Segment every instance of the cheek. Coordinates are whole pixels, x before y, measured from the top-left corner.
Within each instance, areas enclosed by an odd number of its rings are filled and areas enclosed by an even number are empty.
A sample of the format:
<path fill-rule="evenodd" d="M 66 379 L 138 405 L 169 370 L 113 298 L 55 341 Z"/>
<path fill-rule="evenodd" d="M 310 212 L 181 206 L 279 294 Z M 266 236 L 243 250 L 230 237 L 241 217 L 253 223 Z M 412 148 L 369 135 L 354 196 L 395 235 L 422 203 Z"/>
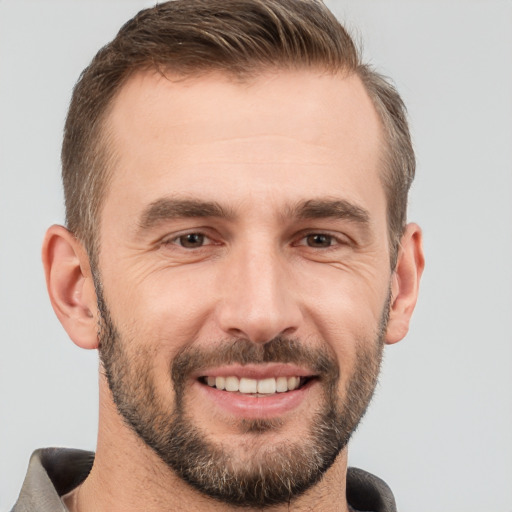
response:
<path fill-rule="evenodd" d="M 136 272 L 129 270 L 123 273 L 128 279 L 121 276 L 119 272 L 112 273 L 104 286 L 107 303 L 119 329 L 143 335 L 142 343 L 158 343 L 174 345 L 178 348 L 184 343 L 195 339 L 211 308 L 211 299 L 207 291 L 212 289 L 207 276 L 204 272 L 200 274 L 178 268 L 166 268 L 148 272 L 143 277 L 137 278 Z"/>
<path fill-rule="evenodd" d="M 317 290 L 313 298 L 310 293 L 308 311 L 309 321 L 322 341 L 327 344 L 332 351 L 340 367 L 341 377 L 340 384 L 344 389 L 353 374 L 357 361 L 357 353 L 363 350 L 374 351 L 378 340 L 384 311 L 386 307 L 389 290 L 389 283 L 381 277 L 373 279 L 361 279 L 359 275 L 345 273 L 345 275 L 329 279 L 329 285 Z"/>
<path fill-rule="evenodd" d="M 328 276 L 316 282 L 314 289 L 303 289 L 304 303 L 315 324 L 321 328 L 326 339 L 354 339 L 367 337 L 370 333 L 374 333 L 379 325 L 389 292 L 390 282 L 376 272 L 364 273 L 360 271 L 331 269 Z"/>

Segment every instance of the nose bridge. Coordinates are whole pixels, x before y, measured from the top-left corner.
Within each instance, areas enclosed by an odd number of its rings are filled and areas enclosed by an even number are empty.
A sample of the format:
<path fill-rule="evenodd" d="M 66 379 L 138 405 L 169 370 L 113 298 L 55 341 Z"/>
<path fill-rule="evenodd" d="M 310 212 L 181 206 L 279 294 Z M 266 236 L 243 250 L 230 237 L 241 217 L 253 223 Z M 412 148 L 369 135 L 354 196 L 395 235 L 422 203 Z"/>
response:
<path fill-rule="evenodd" d="M 277 246 L 267 241 L 257 243 L 253 242 L 237 249 L 228 263 L 227 278 L 224 282 L 224 299 L 220 305 L 219 318 L 222 329 L 231 335 L 242 336 L 259 343 L 264 343 L 279 335 L 286 334 L 290 335 L 298 328 L 301 316 L 300 307 L 294 295 L 290 272 L 287 266 L 285 256 Z"/>

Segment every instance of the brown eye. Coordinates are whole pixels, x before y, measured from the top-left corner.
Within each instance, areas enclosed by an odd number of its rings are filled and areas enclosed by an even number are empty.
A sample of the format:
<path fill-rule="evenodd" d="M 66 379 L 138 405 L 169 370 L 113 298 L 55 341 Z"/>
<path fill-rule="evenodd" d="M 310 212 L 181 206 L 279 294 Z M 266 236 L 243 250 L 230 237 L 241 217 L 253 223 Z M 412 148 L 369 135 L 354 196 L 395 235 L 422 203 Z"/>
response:
<path fill-rule="evenodd" d="M 205 236 L 199 233 L 191 233 L 184 235 L 180 236 L 177 240 L 180 245 L 185 248 L 198 248 L 204 245 L 205 240 Z"/>
<path fill-rule="evenodd" d="M 333 242 L 333 237 L 329 235 L 321 234 L 311 234 L 306 237 L 306 242 L 309 247 L 318 248 L 323 248 L 330 247 Z"/>

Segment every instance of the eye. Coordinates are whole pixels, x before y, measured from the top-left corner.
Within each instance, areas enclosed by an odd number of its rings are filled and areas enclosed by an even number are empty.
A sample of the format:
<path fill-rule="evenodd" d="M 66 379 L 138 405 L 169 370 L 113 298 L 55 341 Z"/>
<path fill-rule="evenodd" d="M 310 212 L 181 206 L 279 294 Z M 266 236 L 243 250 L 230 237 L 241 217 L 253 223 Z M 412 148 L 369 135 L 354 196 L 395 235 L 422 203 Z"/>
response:
<path fill-rule="evenodd" d="M 297 236 L 297 240 L 293 245 L 300 246 L 306 249 L 313 249 L 317 250 L 316 252 L 324 250 L 338 250 L 352 245 L 350 239 L 344 234 L 340 232 L 333 233 L 320 231 L 307 231 Z"/>
<path fill-rule="evenodd" d="M 305 237 L 305 242 L 307 246 L 314 248 L 326 248 L 332 246 L 335 242 L 334 237 L 330 235 L 319 233 L 313 233 L 315 234 L 310 234 Z"/>
<path fill-rule="evenodd" d="M 173 240 L 173 244 L 174 243 L 184 248 L 190 249 L 199 248 L 205 245 L 209 240 L 204 234 L 198 233 L 188 233 L 178 237 Z"/>

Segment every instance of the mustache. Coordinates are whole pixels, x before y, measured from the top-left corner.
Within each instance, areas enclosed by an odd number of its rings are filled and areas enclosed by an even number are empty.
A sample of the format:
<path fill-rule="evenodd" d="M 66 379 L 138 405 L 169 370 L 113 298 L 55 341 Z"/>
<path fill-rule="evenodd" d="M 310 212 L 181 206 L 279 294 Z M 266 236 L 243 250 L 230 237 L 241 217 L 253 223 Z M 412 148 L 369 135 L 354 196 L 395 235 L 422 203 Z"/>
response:
<path fill-rule="evenodd" d="M 250 364 L 277 363 L 284 363 L 293 364 L 307 368 L 321 378 L 337 379 L 339 375 L 339 366 L 335 358 L 327 348 L 312 346 L 303 342 L 297 338 L 278 336 L 263 344 L 253 342 L 244 338 L 225 341 L 214 345 L 209 349 L 195 347 L 191 345 L 183 349 L 174 359 L 171 365 L 171 374 L 175 387 L 181 387 L 188 375 L 208 367 L 235 364 L 245 365 Z"/>

